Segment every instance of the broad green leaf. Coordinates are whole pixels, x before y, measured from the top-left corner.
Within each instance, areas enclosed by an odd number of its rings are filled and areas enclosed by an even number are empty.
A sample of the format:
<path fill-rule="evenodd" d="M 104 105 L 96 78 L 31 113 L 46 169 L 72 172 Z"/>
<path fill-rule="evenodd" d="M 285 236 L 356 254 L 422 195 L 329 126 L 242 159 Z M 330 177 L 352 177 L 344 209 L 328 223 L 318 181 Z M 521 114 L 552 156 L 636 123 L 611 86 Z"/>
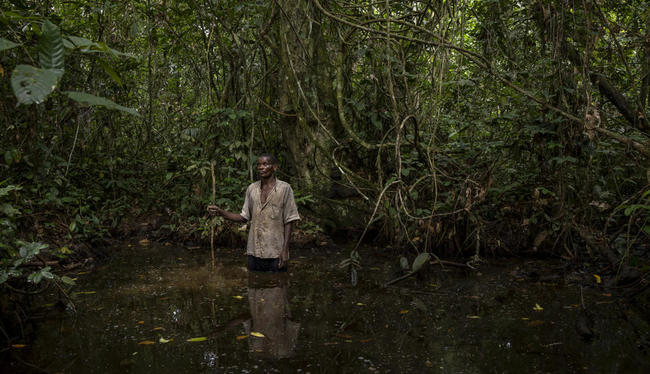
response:
<path fill-rule="evenodd" d="M 17 65 L 12 74 L 11 81 L 13 91 L 19 102 L 23 104 L 40 104 L 53 92 L 57 85 L 62 72 L 60 70 L 42 69 L 29 65 Z"/>
<path fill-rule="evenodd" d="M 46 69 L 59 70 L 63 71 L 64 67 L 64 48 L 62 36 L 59 28 L 48 20 L 43 23 L 42 33 L 39 40 L 39 59 L 41 68 Z"/>
<path fill-rule="evenodd" d="M 102 67 L 107 74 L 121 87 L 123 86 L 122 80 L 119 76 L 105 60 L 100 59 L 99 62 Z"/>
<path fill-rule="evenodd" d="M 71 99 L 78 102 L 87 104 L 93 106 L 102 106 L 108 109 L 113 109 L 118 110 L 137 116 L 139 116 L 138 112 L 135 109 L 122 106 L 104 97 L 100 97 L 85 93 L 81 92 L 76 92 L 66 91 L 65 94 Z"/>
<path fill-rule="evenodd" d="M 9 40 L 2 38 L 0 38 L 0 51 L 8 50 L 9 49 L 19 46 L 20 44 L 15 43 Z"/>
<path fill-rule="evenodd" d="M 20 256 L 24 258 L 29 258 L 40 253 L 41 250 L 47 248 L 48 246 L 49 245 L 37 242 L 30 242 L 28 243 L 21 243 L 21 248 L 20 246 L 19 252 Z"/>
<path fill-rule="evenodd" d="M 72 285 L 75 285 L 75 281 L 69 277 L 67 276 L 63 276 L 62 275 L 61 280 L 64 284 Z"/>
<path fill-rule="evenodd" d="M 425 252 L 423 252 L 418 255 L 415 259 L 412 265 L 412 272 L 414 273 L 420 270 L 420 269 L 425 263 L 429 261 L 430 257 L 431 257 L 429 253 Z"/>
<path fill-rule="evenodd" d="M 3 270 L 1 271 L 0 272 L 0 284 L 1 284 L 7 281 L 9 277 L 9 273 L 7 271 Z"/>

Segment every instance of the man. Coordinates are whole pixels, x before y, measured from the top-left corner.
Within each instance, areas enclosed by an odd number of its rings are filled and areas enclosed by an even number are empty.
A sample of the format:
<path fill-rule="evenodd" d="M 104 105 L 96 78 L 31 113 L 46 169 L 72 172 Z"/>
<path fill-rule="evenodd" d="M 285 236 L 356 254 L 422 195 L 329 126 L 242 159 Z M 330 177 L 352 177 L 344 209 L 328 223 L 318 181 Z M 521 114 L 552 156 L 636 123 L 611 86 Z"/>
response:
<path fill-rule="evenodd" d="M 260 179 L 248 186 L 242 211 L 238 214 L 226 211 L 214 205 L 206 207 L 211 214 L 219 214 L 232 221 L 239 222 L 250 221 L 250 226 L 247 245 L 248 265 L 249 270 L 256 271 L 286 272 L 289 258 L 289 241 L 293 223 L 300 219 L 295 202 L 292 189 L 289 184 L 276 178 L 275 173 L 278 167 L 276 158 L 270 154 L 261 154 L 257 160 L 257 169 Z"/>

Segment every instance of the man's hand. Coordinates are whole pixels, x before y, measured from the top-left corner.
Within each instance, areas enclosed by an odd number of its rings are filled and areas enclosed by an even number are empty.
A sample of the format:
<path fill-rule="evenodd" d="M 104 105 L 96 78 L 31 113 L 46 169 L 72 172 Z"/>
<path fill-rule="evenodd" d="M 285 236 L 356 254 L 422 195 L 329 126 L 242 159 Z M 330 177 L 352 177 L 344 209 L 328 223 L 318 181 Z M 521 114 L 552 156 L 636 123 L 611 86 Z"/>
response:
<path fill-rule="evenodd" d="M 207 207 L 207 211 L 208 211 L 210 215 L 214 215 L 221 214 L 221 209 L 215 205 L 208 205 Z"/>
<path fill-rule="evenodd" d="M 288 249 L 283 249 L 280 255 L 278 265 L 278 269 L 283 268 L 288 264 L 289 256 Z"/>

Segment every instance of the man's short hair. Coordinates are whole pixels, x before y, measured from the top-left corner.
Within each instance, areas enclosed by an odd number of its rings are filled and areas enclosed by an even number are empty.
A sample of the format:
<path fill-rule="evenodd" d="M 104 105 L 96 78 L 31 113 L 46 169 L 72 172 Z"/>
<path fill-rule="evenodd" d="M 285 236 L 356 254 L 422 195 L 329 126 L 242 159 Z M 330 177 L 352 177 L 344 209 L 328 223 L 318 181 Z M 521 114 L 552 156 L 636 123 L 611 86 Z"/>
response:
<path fill-rule="evenodd" d="M 274 155 L 270 153 L 263 153 L 258 156 L 260 158 L 268 158 L 274 165 L 278 165 L 278 161 Z"/>

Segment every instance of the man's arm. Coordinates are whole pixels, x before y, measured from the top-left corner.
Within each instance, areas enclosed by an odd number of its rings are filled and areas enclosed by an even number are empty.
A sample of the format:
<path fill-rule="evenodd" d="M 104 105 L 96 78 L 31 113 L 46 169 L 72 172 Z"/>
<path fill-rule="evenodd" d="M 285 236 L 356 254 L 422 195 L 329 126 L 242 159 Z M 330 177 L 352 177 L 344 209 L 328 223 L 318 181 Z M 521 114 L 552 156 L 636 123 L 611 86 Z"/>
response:
<path fill-rule="evenodd" d="M 282 268 L 288 263 L 289 257 L 289 240 L 290 240 L 293 223 L 293 221 L 284 224 L 284 238 L 282 250 L 279 259 L 278 268 Z"/>
<path fill-rule="evenodd" d="M 246 220 L 245 218 L 241 216 L 241 214 L 234 213 L 224 210 L 220 208 L 215 205 L 209 205 L 207 208 L 208 212 L 212 215 L 213 215 L 217 214 L 222 216 L 229 220 L 236 222 L 245 222 Z"/>

